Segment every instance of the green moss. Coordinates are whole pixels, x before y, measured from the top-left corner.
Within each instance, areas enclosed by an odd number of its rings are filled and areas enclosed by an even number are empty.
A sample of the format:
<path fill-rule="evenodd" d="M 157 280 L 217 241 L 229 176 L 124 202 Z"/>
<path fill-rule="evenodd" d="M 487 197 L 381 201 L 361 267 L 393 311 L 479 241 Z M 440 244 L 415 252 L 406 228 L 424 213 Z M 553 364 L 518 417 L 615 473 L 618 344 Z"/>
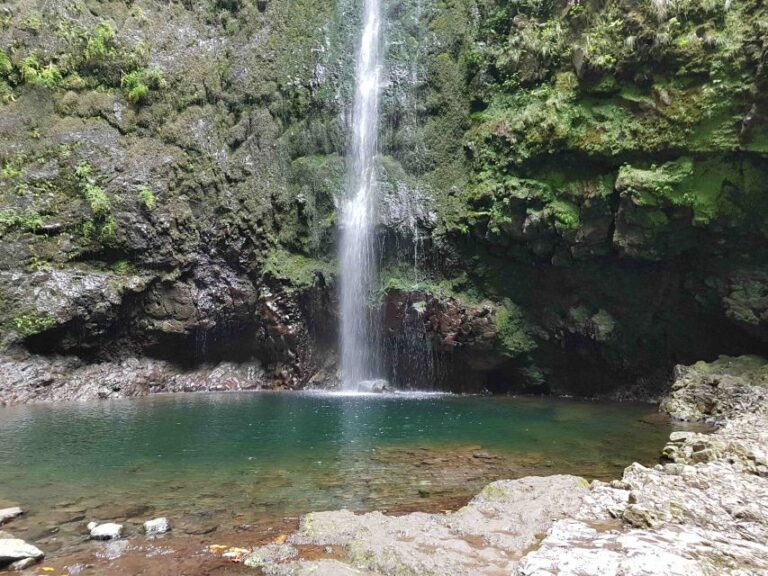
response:
<path fill-rule="evenodd" d="M 579 206 L 571 202 L 560 200 L 555 200 L 548 204 L 548 210 L 554 217 L 557 223 L 567 230 L 574 230 L 580 228 L 580 211 Z"/>
<path fill-rule="evenodd" d="M 120 260 L 113 263 L 110 267 L 111 271 L 118 275 L 125 276 L 133 274 L 136 270 L 134 264 L 127 260 Z"/>
<path fill-rule="evenodd" d="M 20 66 L 20 73 L 24 82 L 34 85 L 41 85 L 53 89 L 59 86 L 62 81 L 62 75 L 58 67 L 54 64 L 42 65 L 36 55 L 32 54 L 24 59 Z"/>
<path fill-rule="evenodd" d="M 40 314 L 23 314 L 13 319 L 13 327 L 19 332 L 22 337 L 28 337 L 49 330 L 55 326 L 57 322 L 53 317 Z"/>
<path fill-rule="evenodd" d="M 531 335 L 526 321 L 520 308 L 514 304 L 509 299 L 505 299 L 497 309 L 495 318 L 501 352 L 504 356 L 515 357 L 530 352 L 536 348 L 536 344 Z"/>
<path fill-rule="evenodd" d="M 24 174 L 25 158 L 22 156 L 17 156 L 13 158 L 2 161 L 2 168 L 0 172 L 5 179 L 14 179 L 18 178 Z"/>
<path fill-rule="evenodd" d="M 636 168 L 626 165 L 620 168 L 616 189 L 631 195 L 636 205 L 645 207 L 686 206 L 692 208 L 694 224 L 704 225 L 718 219 L 734 225 L 743 225 L 762 214 L 767 205 L 760 181 L 764 176 L 763 170 L 751 162 L 734 162 L 721 159 L 694 159 L 690 157 L 683 158 L 648 168 Z"/>
<path fill-rule="evenodd" d="M 652 166 L 648 169 L 640 169 L 625 165 L 620 168 L 616 185 L 617 190 L 625 192 L 633 196 L 637 205 L 644 206 L 658 206 L 665 201 L 675 205 L 692 205 L 691 198 L 686 195 L 686 189 L 681 185 L 693 175 L 693 159 L 685 157 L 678 160 L 666 163 L 660 166 Z"/>
<path fill-rule="evenodd" d="M 280 248 L 275 248 L 269 253 L 264 266 L 264 272 L 278 280 L 286 281 L 296 288 L 305 288 L 314 285 L 318 274 L 331 278 L 336 274 L 336 266 L 334 262 L 311 258 L 301 254 L 292 253 Z"/>
<path fill-rule="evenodd" d="M 77 180 L 77 186 L 91 213 L 91 219 L 81 225 L 80 234 L 85 244 L 94 248 L 98 246 L 106 246 L 113 245 L 117 237 L 117 224 L 112 211 L 112 203 L 108 194 L 99 184 L 93 166 L 86 162 L 81 162 L 76 168 L 75 173 Z"/>

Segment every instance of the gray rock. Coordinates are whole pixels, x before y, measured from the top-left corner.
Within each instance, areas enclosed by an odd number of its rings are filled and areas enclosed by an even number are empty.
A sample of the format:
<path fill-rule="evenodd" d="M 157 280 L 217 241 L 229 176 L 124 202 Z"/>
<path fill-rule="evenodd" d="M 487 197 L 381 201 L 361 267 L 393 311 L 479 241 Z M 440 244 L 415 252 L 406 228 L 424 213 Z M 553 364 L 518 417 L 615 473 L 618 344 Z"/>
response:
<path fill-rule="evenodd" d="M 8 565 L 29 558 L 38 560 L 44 557 L 44 553 L 36 547 L 20 539 L 0 539 L 0 567 Z"/>
<path fill-rule="evenodd" d="M 263 387 L 267 381 L 264 370 L 259 362 L 252 361 L 241 363 L 225 362 L 215 365 L 205 365 L 191 371 L 186 371 L 168 362 L 147 358 L 128 358 L 118 361 L 87 364 L 75 356 L 41 356 L 18 351 L 0 354 L 0 404 L 6 403 L 10 404 L 47 401 L 68 401 L 143 396 L 151 393 L 254 389 Z"/>
<path fill-rule="evenodd" d="M 163 517 L 160 517 L 155 519 L 144 522 L 143 527 L 145 534 L 149 536 L 163 534 L 169 532 L 171 529 L 171 525 L 167 518 Z"/>
<path fill-rule="evenodd" d="M 513 573 L 517 576 L 647 576 L 746 575 L 768 574 L 768 468 L 765 461 L 768 441 L 768 402 L 763 391 L 766 362 L 753 357 L 723 358 L 711 364 L 699 363 L 691 367 L 678 367 L 676 380 L 662 406 L 679 418 L 694 420 L 711 419 L 721 423 L 721 428 L 712 434 L 675 432 L 663 452 L 672 463 L 649 468 L 634 463 L 625 470 L 622 481 L 610 484 L 596 483 L 575 517 L 554 523 L 539 546 L 524 557 Z"/>
<path fill-rule="evenodd" d="M 23 514 L 23 510 L 19 507 L 10 507 L 8 508 L 0 509 L 0 525 L 1 525 Z"/>
<path fill-rule="evenodd" d="M 114 523 L 107 523 L 96 525 L 93 522 L 88 525 L 90 532 L 90 538 L 96 540 L 109 540 L 121 538 L 123 533 L 123 525 Z"/>
<path fill-rule="evenodd" d="M 16 561 L 9 566 L 10 571 L 21 571 L 32 566 L 40 560 L 33 558 L 24 558 L 26 559 Z"/>
<path fill-rule="evenodd" d="M 398 517 L 387 516 L 379 512 L 357 515 L 349 511 L 311 513 L 303 518 L 300 529 L 288 539 L 291 545 L 341 546 L 349 553 L 349 563 L 330 566 L 321 562 L 279 562 L 275 560 L 276 551 L 267 547 L 255 549 L 251 561 L 269 575 L 326 573 L 331 574 L 379 574 L 475 576 L 510 573 L 515 563 L 514 558 L 536 542 L 539 536 L 556 520 L 567 517 L 578 509 L 582 497 L 588 493 L 588 485 L 583 479 L 571 476 L 549 476 L 495 482 L 489 485 L 465 507 L 453 513 L 439 514 L 414 513 Z"/>

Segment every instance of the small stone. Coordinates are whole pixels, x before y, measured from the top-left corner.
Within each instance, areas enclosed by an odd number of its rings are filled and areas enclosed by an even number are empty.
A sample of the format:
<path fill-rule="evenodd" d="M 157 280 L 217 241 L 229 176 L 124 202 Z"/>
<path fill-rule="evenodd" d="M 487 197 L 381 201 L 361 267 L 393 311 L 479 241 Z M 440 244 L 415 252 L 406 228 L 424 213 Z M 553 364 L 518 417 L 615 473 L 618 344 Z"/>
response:
<path fill-rule="evenodd" d="M 144 531 L 147 536 L 162 534 L 169 532 L 171 529 L 170 523 L 166 517 L 160 517 L 155 519 L 147 521 L 143 525 Z"/>
<path fill-rule="evenodd" d="M 8 508 L 0 509 L 0 525 L 5 523 L 12 519 L 22 515 L 24 511 L 19 507 L 12 507 Z"/>
<path fill-rule="evenodd" d="M 114 523 L 106 523 L 104 524 L 96 525 L 90 529 L 90 538 L 96 540 L 108 540 L 117 539 L 122 536 L 123 529 L 123 525 Z"/>
<path fill-rule="evenodd" d="M 681 443 L 692 437 L 695 433 L 687 431 L 675 431 L 670 434 L 669 441 L 673 443 Z"/>

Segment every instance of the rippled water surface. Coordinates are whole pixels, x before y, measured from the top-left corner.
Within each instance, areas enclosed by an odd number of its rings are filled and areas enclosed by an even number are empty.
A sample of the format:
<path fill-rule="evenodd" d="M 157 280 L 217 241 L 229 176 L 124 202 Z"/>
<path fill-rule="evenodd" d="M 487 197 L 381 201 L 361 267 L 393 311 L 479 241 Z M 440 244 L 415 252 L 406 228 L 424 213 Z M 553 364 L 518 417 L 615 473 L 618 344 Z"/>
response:
<path fill-rule="evenodd" d="M 31 511 L 21 528 L 73 525 L 92 518 L 104 520 L 135 518 L 136 522 L 157 514 L 168 514 L 189 533 L 202 533 L 223 523 L 343 507 L 359 510 L 377 508 L 430 507 L 430 503 L 466 498 L 492 480 L 532 474 L 571 473 L 600 478 L 617 477 L 629 462 L 654 463 L 671 429 L 652 406 L 522 398 L 431 396 L 346 396 L 280 393 L 246 393 L 238 394 L 168 396 L 94 403 L 47 405 L 0 408 L 0 503 L 17 503 Z"/>

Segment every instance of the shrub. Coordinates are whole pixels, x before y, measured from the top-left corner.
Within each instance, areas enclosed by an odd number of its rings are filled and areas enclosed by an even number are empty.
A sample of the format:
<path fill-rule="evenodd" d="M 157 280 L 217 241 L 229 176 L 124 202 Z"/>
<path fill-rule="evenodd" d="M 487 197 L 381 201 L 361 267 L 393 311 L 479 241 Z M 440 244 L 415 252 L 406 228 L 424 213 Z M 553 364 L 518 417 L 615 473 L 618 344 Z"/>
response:
<path fill-rule="evenodd" d="M 82 186 L 84 196 L 92 212 L 96 215 L 103 215 L 109 212 L 111 208 L 111 204 L 109 198 L 104 190 L 99 186 L 91 183 L 87 183 Z"/>
<path fill-rule="evenodd" d="M 140 186 L 138 193 L 138 197 L 141 203 L 149 210 L 155 209 L 156 204 L 156 197 L 153 191 L 149 187 L 145 186 Z"/>
<path fill-rule="evenodd" d="M 115 30 L 111 23 L 107 22 L 103 22 L 97 26 L 88 40 L 85 51 L 85 58 L 89 61 L 107 58 L 113 56 L 115 52 Z"/>
<path fill-rule="evenodd" d="M 140 69 L 123 75 L 121 85 L 128 100 L 134 104 L 141 104 L 146 102 L 149 98 L 152 90 L 160 90 L 166 86 L 166 82 L 161 71 L 157 69 Z"/>
<path fill-rule="evenodd" d="M 22 61 L 20 70 L 23 81 L 29 84 L 38 85 L 42 85 L 52 89 L 61 84 L 62 80 L 62 75 L 59 69 L 56 65 L 51 63 L 46 66 L 42 66 L 36 55 L 33 54 L 28 56 Z"/>

